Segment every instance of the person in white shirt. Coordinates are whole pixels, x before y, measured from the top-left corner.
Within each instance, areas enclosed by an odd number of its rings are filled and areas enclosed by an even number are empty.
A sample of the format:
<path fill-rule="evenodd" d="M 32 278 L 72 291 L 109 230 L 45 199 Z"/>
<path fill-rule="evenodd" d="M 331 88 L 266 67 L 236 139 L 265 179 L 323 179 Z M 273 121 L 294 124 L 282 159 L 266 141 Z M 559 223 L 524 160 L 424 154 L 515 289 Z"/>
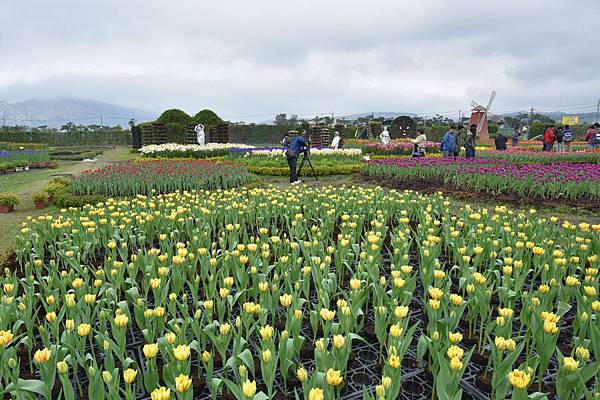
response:
<path fill-rule="evenodd" d="M 338 149 L 340 144 L 340 136 L 339 132 L 336 131 L 334 135 L 334 137 L 331 144 L 331 147 L 335 149 Z"/>
<path fill-rule="evenodd" d="M 390 137 L 389 132 L 387 127 L 384 127 L 382 132 L 379 137 L 383 145 L 386 145 L 390 143 Z"/>
<path fill-rule="evenodd" d="M 425 143 L 427 140 L 425 133 L 422 129 L 417 129 L 417 135 L 414 139 L 410 139 L 413 144 L 413 151 L 412 156 L 415 157 L 420 157 L 425 156 L 426 151 L 425 148 Z"/>

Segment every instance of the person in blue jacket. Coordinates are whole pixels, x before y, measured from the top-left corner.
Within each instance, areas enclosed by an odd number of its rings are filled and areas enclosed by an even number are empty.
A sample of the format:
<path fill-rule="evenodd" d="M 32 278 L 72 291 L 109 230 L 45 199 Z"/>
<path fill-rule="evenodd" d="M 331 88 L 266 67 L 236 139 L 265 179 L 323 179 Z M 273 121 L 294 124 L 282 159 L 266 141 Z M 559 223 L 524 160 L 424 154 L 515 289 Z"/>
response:
<path fill-rule="evenodd" d="M 290 171 L 290 183 L 293 184 L 302 183 L 297 178 L 296 168 L 297 164 L 298 158 L 301 154 L 308 150 L 309 145 L 305 137 L 305 132 L 303 131 L 289 142 L 289 145 L 287 145 L 286 156 Z"/>
<path fill-rule="evenodd" d="M 456 130 L 457 130 L 456 126 L 452 125 L 448 131 L 444 135 L 443 139 L 441 143 L 441 150 L 444 157 L 452 157 L 454 154 L 456 144 L 455 140 Z"/>

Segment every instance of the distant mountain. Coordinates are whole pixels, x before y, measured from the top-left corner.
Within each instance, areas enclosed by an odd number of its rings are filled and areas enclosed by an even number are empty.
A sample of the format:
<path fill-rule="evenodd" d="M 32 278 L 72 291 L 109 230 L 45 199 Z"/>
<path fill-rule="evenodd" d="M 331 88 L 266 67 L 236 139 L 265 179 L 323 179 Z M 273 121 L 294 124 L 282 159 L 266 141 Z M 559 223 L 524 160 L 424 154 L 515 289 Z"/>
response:
<path fill-rule="evenodd" d="M 5 119 L 7 125 L 16 125 L 39 126 L 46 125 L 53 128 L 59 128 L 69 122 L 79 125 L 103 124 L 107 126 L 120 125 L 126 127 L 130 118 L 135 118 L 143 122 L 149 119 L 156 119 L 158 113 L 98 101 L 76 98 L 50 98 L 48 99 L 31 99 L 23 102 L 11 103 L 0 101 L 0 119 Z"/>

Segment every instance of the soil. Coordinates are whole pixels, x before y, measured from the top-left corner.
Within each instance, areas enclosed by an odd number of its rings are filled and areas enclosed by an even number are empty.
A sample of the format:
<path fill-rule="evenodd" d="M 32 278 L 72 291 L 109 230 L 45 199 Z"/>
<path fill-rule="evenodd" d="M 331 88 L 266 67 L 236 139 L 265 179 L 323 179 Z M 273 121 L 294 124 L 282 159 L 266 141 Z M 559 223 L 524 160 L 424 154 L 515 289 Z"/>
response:
<path fill-rule="evenodd" d="M 400 180 L 388 178 L 381 178 L 372 176 L 365 174 L 359 174 L 358 177 L 364 181 L 399 190 L 413 190 L 425 194 L 433 194 L 441 191 L 444 195 L 463 201 L 484 202 L 492 202 L 499 205 L 503 203 L 521 206 L 533 207 L 538 209 L 561 206 L 591 211 L 594 212 L 600 212 L 600 202 L 587 199 L 581 199 L 553 198 L 551 200 L 539 197 L 521 197 L 515 194 L 509 194 L 489 192 L 478 192 L 468 191 L 468 189 L 456 187 L 439 179 L 423 180 L 419 179 L 411 180 Z"/>

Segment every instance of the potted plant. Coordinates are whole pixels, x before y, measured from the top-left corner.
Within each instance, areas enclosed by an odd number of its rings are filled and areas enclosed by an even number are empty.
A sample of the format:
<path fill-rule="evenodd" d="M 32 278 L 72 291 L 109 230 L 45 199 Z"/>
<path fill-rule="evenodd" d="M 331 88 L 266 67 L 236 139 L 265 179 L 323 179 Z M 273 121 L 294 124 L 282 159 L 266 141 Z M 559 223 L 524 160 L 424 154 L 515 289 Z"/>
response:
<path fill-rule="evenodd" d="M 26 165 L 28 168 L 28 164 L 27 161 L 23 160 L 20 160 L 15 163 L 15 171 L 18 172 L 24 171 Z"/>
<path fill-rule="evenodd" d="M 37 209 L 41 209 L 45 208 L 48 197 L 49 197 L 47 192 L 43 191 L 39 191 L 33 195 L 33 201 Z"/>
<path fill-rule="evenodd" d="M 14 206 L 19 204 L 19 202 L 18 198 L 14 195 L 10 193 L 0 193 L 0 213 L 6 213 L 11 212 L 14 208 Z"/>

